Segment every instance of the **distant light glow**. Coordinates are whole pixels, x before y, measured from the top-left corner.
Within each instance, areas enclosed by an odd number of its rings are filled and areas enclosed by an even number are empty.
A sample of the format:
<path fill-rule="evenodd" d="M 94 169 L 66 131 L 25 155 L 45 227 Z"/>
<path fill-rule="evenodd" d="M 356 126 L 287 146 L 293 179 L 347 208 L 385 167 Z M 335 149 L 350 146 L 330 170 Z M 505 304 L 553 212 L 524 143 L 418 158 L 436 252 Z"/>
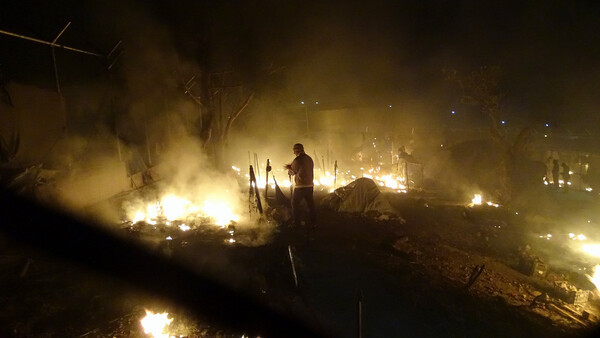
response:
<path fill-rule="evenodd" d="M 549 127 L 549 124 L 547 123 L 544 125 L 547 127 Z"/>
<path fill-rule="evenodd" d="M 506 124 L 506 122 L 507 121 L 503 120 L 502 119 L 501 124 Z"/>
<path fill-rule="evenodd" d="M 314 103 L 318 105 L 320 103 L 317 101 Z"/>
<path fill-rule="evenodd" d="M 389 108 L 392 108 L 392 105 L 389 105 Z"/>
<path fill-rule="evenodd" d="M 455 111 L 453 110 L 452 109 L 451 114 L 455 114 Z"/>
<path fill-rule="evenodd" d="M 549 136 L 546 134 L 543 136 L 546 138 Z"/>
<path fill-rule="evenodd" d="M 306 103 L 303 101 L 301 101 L 302 106 L 304 104 Z"/>

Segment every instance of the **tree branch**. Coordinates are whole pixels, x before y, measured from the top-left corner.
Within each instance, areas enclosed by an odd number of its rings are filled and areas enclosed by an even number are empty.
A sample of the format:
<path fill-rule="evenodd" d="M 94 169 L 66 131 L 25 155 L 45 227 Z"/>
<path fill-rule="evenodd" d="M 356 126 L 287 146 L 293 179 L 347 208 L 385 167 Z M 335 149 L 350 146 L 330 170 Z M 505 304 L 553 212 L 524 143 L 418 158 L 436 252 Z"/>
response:
<path fill-rule="evenodd" d="M 247 107 L 255 95 L 253 91 L 240 106 L 234 114 L 230 115 L 223 133 L 222 134 L 222 139 L 220 140 L 224 141 L 227 140 L 228 135 L 231 127 L 233 123 Z"/>

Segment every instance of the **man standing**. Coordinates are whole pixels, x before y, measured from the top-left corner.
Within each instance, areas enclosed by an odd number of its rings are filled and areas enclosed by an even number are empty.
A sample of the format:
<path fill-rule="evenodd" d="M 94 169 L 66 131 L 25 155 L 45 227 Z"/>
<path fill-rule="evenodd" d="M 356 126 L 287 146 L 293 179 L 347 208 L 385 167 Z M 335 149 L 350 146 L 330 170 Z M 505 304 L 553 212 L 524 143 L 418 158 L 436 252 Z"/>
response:
<path fill-rule="evenodd" d="M 294 223 L 296 227 L 300 227 L 300 204 L 303 199 L 306 201 L 309 211 L 311 227 L 316 227 L 316 212 L 314 204 L 313 192 L 314 188 L 313 180 L 314 176 L 313 172 L 314 164 L 312 158 L 304 152 L 304 148 L 302 144 L 298 143 L 293 146 L 293 151 L 296 157 L 291 164 L 287 164 L 283 167 L 287 169 L 289 174 L 294 176 L 294 188 L 291 201 Z"/>

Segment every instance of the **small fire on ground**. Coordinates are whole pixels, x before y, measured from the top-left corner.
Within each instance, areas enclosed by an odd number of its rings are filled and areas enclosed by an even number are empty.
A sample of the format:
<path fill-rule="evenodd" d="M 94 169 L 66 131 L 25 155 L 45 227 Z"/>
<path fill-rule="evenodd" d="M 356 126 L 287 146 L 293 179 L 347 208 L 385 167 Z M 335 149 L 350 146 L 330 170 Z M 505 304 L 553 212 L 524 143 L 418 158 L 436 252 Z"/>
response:
<path fill-rule="evenodd" d="M 151 311 L 146 309 L 146 316 L 140 321 L 145 333 L 155 338 L 167 338 L 172 335 L 168 332 L 168 327 L 174 319 L 172 318 L 168 318 L 168 313 L 155 313 Z"/>
<path fill-rule="evenodd" d="M 379 167 L 375 167 L 370 169 L 362 168 L 360 174 L 356 175 L 349 170 L 345 171 L 338 171 L 336 175 L 321 169 L 315 169 L 313 183 L 315 188 L 325 190 L 332 192 L 336 189 L 344 186 L 361 177 L 369 178 L 375 181 L 379 186 L 388 188 L 400 193 L 407 193 L 406 179 L 400 175 L 392 173 L 386 173 Z M 293 185 L 289 178 L 286 170 L 279 169 L 272 172 L 269 178 L 269 189 L 275 189 L 275 181 L 271 178 L 275 175 L 278 186 L 288 188 Z M 256 173 L 257 185 L 264 188 L 267 184 L 265 176 L 258 172 Z M 242 170 L 236 166 L 231 167 L 238 175 L 242 176 Z M 249 181 L 249 174 L 244 175 Z"/>
<path fill-rule="evenodd" d="M 472 206 L 477 205 L 482 205 L 483 203 L 483 198 L 481 194 L 474 194 L 474 196 L 472 200 L 470 205 Z M 500 205 L 496 203 L 488 201 L 485 203 L 489 206 L 496 207 L 496 208 L 500 207 Z"/>
<path fill-rule="evenodd" d="M 240 217 L 226 200 L 220 199 L 206 199 L 200 204 L 196 204 L 189 200 L 172 194 L 164 196 L 155 202 L 146 205 L 145 208 L 138 209 L 131 222 L 134 224 L 144 221 L 148 224 L 154 225 L 163 222 L 167 225 L 174 223 L 180 223 L 176 225 L 183 231 L 191 230 L 190 225 L 185 222 L 193 222 L 201 219 L 222 227 L 224 227 L 232 222 L 238 222 Z"/>

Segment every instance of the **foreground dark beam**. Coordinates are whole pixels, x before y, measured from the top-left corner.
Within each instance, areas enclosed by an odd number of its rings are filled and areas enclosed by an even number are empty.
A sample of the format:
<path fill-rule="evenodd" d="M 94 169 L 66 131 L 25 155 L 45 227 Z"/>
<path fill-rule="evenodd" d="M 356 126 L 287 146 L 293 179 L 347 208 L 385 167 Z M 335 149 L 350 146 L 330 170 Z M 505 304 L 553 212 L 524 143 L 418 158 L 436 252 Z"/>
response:
<path fill-rule="evenodd" d="M 308 325 L 272 309 L 211 279 L 152 252 L 139 245 L 120 238 L 87 221 L 82 221 L 65 213 L 56 211 L 32 201 L 1 190 L 0 195 L 0 232 L 12 239 L 125 282 L 137 290 L 141 290 L 171 301 L 206 319 L 210 322 L 253 337 L 321 337 L 330 336 L 312 328 Z"/>

